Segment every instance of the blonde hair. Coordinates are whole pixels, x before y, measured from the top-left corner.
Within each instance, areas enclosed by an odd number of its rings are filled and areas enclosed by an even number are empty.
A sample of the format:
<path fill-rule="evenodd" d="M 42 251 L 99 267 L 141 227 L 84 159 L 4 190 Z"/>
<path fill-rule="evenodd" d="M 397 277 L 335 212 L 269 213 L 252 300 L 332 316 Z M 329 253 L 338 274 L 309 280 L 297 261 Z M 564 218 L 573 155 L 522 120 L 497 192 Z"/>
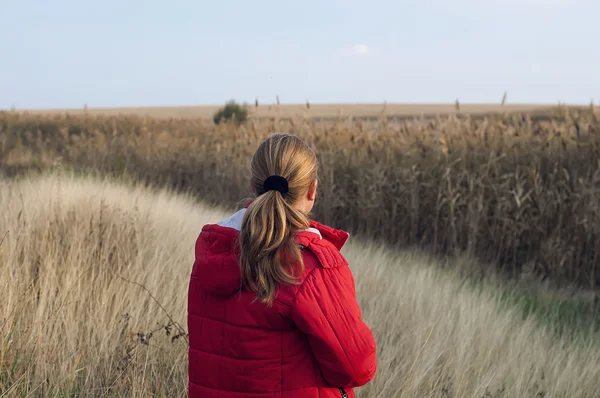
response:
<path fill-rule="evenodd" d="M 248 207 L 243 218 L 240 235 L 240 265 L 242 284 L 256 293 L 258 300 L 268 305 L 273 303 L 277 286 L 296 283 L 295 271 L 300 270 L 304 267 L 300 250 L 295 241 L 294 236 L 297 231 L 309 228 L 309 217 L 298 210 L 292 207 L 308 190 L 317 178 L 317 160 L 314 151 L 300 138 L 290 134 L 274 134 L 263 141 L 255 152 L 251 162 L 251 185 L 256 196 L 255 200 Z M 264 184 L 266 179 L 271 176 L 281 176 L 288 181 L 288 191 L 284 194 L 276 190 L 265 191 Z"/>

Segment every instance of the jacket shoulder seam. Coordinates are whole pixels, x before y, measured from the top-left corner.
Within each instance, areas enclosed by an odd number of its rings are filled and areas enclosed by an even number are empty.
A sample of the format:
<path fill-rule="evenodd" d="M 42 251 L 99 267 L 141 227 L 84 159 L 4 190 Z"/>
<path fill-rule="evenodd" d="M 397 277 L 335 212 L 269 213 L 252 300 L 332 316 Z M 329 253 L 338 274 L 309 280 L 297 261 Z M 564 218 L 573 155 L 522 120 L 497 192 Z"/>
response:
<path fill-rule="evenodd" d="M 325 269 L 330 268 L 336 268 L 342 266 L 347 266 L 347 262 L 339 250 L 330 242 L 325 239 L 321 241 L 313 241 L 309 240 L 307 244 L 300 243 L 300 245 L 307 249 L 316 256 L 320 267 Z M 323 243 L 324 241 L 328 243 Z"/>

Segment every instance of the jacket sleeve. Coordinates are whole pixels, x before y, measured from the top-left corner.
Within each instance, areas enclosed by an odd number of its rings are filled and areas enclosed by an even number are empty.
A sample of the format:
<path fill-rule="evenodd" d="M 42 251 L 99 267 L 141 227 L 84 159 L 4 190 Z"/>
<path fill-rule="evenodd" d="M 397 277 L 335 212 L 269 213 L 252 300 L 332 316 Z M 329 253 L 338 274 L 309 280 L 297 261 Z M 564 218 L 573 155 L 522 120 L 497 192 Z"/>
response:
<path fill-rule="evenodd" d="M 292 313 L 293 320 L 300 331 L 306 334 L 314 355 L 319 363 L 321 371 L 327 383 L 333 387 L 352 388 L 361 386 L 373 379 L 376 371 L 376 345 L 374 337 L 370 329 L 361 319 L 361 313 L 356 297 L 354 279 L 348 265 L 335 268 L 316 268 L 311 272 L 298 291 Z"/>

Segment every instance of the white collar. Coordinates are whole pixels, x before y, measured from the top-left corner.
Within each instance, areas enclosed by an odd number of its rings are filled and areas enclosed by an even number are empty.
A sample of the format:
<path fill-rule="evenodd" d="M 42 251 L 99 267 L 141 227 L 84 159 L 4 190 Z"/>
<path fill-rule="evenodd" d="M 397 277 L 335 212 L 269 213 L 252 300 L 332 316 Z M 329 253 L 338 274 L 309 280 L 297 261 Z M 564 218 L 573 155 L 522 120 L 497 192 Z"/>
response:
<path fill-rule="evenodd" d="M 240 232 L 242 223 L 243 217 L 246 211 L 246 208 L 243 208 L 228 218 L 216 224 L 222 227 L 235 229 Z M 301 232 L 309 232 L 317 234 L 322 240 L 322 236 L 319 230 L 311 227 Z"/>

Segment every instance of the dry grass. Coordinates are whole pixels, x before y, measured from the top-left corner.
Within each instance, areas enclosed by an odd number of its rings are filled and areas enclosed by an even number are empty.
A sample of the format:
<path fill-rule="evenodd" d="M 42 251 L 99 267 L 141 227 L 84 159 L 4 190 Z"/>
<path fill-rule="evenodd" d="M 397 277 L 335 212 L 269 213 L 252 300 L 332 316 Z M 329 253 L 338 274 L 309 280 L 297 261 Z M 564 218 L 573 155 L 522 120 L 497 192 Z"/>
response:
<path fill-rule="evenodd" d="M 193 258 L 193 245 L 202 224 L 222 219 L 226 214 L 169 192 L 63 175 L 2 181 L 0 188 L 0 272 L 3 276 L 0 282 L 0 396 L 184 396 L 186 384 L 186 336 L 172 342 L 164 329 L 170 320 L 146 292 L 121 278 L 146 285 L 177 323 L 185 325 L 187 284 Z M 379 351 L 379 371 L 373 383 L 359 392 L 361 397 L 429 397 L 433 398 L 466 397 L 480 398 L 501 397 L 599 397 L 600 349 L 590 337 L 574 341 L 557 338 L 530 319 L 522 321 L 514 310 L 501 310 L 494 289 L 475 290 L 459 278 L 438 269 L 432 259 L 408 253 L 401 253 L 353 240 L 344 251 L 353 266 L 364 315 L 376 333 Z"/>
<path fill-rule="evenodd" d="M 456 113 L 456 106 L 452 104 L 316 104 L 283 104 L 278 107 L 275 103 L 259 104 L 258 108 L 253 104 L 249 104 L 250 115 L 256 118 L 276 117 L 289 118 L 307 115 L 317 118 L 335 118 L 341 115 L 345 117 L 352 116 L 357 118 L 366 117 L 377 117 L 383 112 L 391 116 L 412 116 L 444 114 L 451 114 Z M 211 119 L 215 113 L 222 105 L 208 106 L 154 107 L 104 108 L 94 108 L 39 110 L 30 110 L 26 112 L 34 115 L 81 114 L 112 116 L 125 115 L 144 116 L 156 118 L 188 118 Z M 548 111 L 553 107 L 547 105 L 525 104 L 516 105 L 480 104 L 460 104 L 460 112 L 467 114 L 484 114 L 496 112 L 517 112 Z"/>
<path fill-rule="evenodd" d="M 9 171 L 23 167 L 44 167 L 61 164 L 78 169 L 91 169 L 115 175 L 128 174 L 140 180 L 192 192 L 202 200 L 229 206 L 248 196 L 248 161 L 262 138 L 276 131 L 288 131 L 303 137 L 316 149 L 321 165 L 320 201 L 315 210 L 318 219 L 366 237 L 382 240 L 400 247 L 414 246 L 425 247 L 440 255 L 468 253 L 515 278 L 538 278 L 560 283 L 575 283 L 592 291 L 600 286 L 600 147 L 600 122 L 594 108 L 575 111 L 562 108 L 548 115 L 549 120 L 532 119 L 530 115 L 507 114 L 478 118 L 461 115 L 398 123 L 383 118 L 371 124 L 343 117 L 333 123 L 319 123 L 311 118 L 297 118 L 286 121 L 275 118 L 253 120 L 242 126 L 223 125 L 216 127 L 202 119 L 163 119 L 64 115 L 42 117 L 0 112 L 0 169 Z M 481 266 L 481 274 L 491 270 Z"/>

